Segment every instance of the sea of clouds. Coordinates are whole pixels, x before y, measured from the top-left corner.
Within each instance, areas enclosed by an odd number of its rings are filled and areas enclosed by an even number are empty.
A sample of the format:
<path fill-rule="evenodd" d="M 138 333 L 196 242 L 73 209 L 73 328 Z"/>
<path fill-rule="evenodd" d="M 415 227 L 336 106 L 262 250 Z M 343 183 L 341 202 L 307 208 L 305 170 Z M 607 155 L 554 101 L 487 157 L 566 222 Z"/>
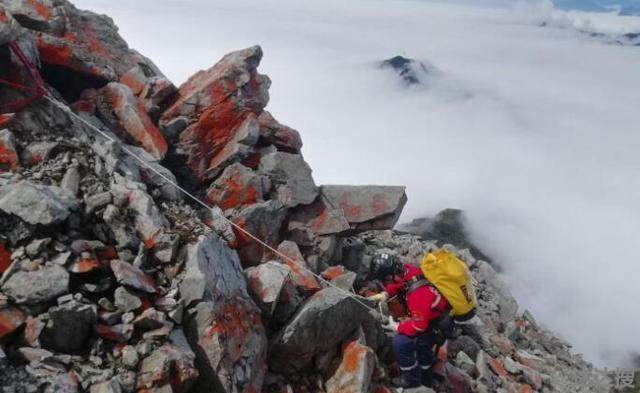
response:
<path fill-rule="evenodd" d="M 639 263 L 640 227 L 640 110 L 640 48 L 609 44 L 580 32 L 586 27 L 613 34 L 640 30 L 640 18 L 557 10 L 549 3 L 466 2 L 325 0 L 321 1 L 269 0 L 137 0 L 75 0 L 76 5 L 111 15 L 132 47 L 152 58 L 169 77 L 179 84 L 197 70 L 211 66 L 227 52 L 259 43 L 266 53 L 260 69 L 273 79 L 269 110 L 282 122 L 300 130 L 305 144 L 303 151 L 318 184 L 406 184 L 409 200 L 402 221 L 434 213 L 449 206 L 466 210 L 474 238 L 502 267 L 521 306 L 530 309 L 539 320 L 574 344 L 576 349 L 600 365 L 623 365 L 633 352 L 640 352 Z M 398 54 L 427 62 L 439 70 L 428 77 L 424 86 L 407 89 L 392 72 L 379 69 L 375 62 Z"/>

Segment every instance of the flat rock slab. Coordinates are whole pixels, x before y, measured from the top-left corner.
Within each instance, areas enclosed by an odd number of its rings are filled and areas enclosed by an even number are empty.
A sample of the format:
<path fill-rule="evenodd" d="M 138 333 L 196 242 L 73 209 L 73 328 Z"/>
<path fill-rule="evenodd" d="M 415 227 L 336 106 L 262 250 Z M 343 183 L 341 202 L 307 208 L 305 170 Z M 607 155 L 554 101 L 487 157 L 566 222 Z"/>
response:
<path fill-rule="evenodd" d="M 21 181 L 14 184 L 9 184 L 1 188 L 8 188 L 8 190 L 0 190 L 0 210 L 17 216 L 27 223 L 34 224 L 50 225 L 59 223 L 67 219 L 70 215 L 72 211 L 79 209 L 79 204 L 77 199 L 69 192 L 59 187 L 53 186 L 49 186 L 33 183 L 29 181 Z"/>
<path fill-rule="evenodd" d="M 348 222 L 353 230 L 361 231 L 368 230 L 381 230 L 392 229 L 396 223 L 407 201 L 407 197 L 403 186 L 360 186 L 338 185 L 326 185 L 321 187 L 321 192 L 333 205 L 342 209 Z"/>
<path fill-rule="evenodd" d="M 12 274 L 2 287 L 2 291 L 12 299 L 16 304 L 35 304 L 50 301 L 68 292 L 69 286 L 69 273 L 63 268 L 59 266 L 52 266 L 29 272 L 22 271 Z"/>

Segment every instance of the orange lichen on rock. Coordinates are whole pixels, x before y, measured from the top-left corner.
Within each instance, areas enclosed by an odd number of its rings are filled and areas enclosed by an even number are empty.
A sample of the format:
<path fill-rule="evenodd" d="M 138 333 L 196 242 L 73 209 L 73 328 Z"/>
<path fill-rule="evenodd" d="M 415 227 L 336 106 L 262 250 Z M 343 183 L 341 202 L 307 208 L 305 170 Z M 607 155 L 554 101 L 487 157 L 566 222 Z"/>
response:
<path fill-rule="evenodd" d="M 345 270 L 343 266 L 339 265 L 335 266 L 332 266 L 327 269 L 322 273 L 322 277 L 326 279 L 331 281 L 339 277 L 345 273 Z"/>
<path fill-rule="evenodd" d="M 0 339 L 14 332 L 24 324 L 27 318 L 26 314 L 19 309 L 11 307 L 13 308 L 5 308 L 0 310 Z"/>
<path fill-rule="evenodd" d="M 140 99 L 134 96 L 130 88 L 125 85 L 118 83 L 110 83 L 99 91 L 110 103 L 118 123 L 116 126 L 131 139 L 142 147 L 156 159 L 163 159 L 167 152 L 168 146 L 165 139 L 158 129 L 153 123 L 147 114 L 144 102 Z"/>
<path fill-rule="evenodd" d="M 2 134 L 0 131 L 0 173 L 7 170 L 14 171 L 18 168 L 19 164 L 19 159 L 16 151 L 11 141 L 4 139 Z"/>
<path fill-rule="evenodd" d="M 51 12 L 48 7 L 44 5 L 38 0 L 27 0 L 27 3 L 33 8 L 35 12 L 45 20 L 50 20 L 51 18 Z"/>

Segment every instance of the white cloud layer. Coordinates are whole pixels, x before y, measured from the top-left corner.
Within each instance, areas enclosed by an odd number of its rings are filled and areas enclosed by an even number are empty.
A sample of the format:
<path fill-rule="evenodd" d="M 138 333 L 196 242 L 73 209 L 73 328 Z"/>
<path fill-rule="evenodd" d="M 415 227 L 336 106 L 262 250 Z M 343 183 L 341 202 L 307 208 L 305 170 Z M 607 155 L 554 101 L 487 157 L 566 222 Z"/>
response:
<path fill-rule="evenodd" d="M 640 136 L 638 121 L 640 102 L 640 48 L 604 44 L 572 29 L 537 26 L 559 16 L 558 11 L 538 6 L 527 11 L 420 1 L 366 1 L 220 0 L 156 1 L 76 0 L 78 6 L 111 15 L 130 44 L 151 58 L 178 84 L 198 69 L 209 67 L 227 52 L 259 43 L 266 53 L 260 70 L 273 78 L 269 108 L 280 121 L 301 131 L 305 145 L 303 150 L 318 183 L 407 184 L 410 201 L 403 218 L 407 220 L 452 206 L 467 210 L 475 239 L 502 265 L 521 305 L 532 310 L 538 319 L 564 336 L 591 360 L 616 366 L 632 351 L 640 351 L 639 262 L 640 228 Z M 379 70 L 374 62 L 399 54 L 430 62 L 441 71 L 425 87 L 405 89 L 391 72 Z M 607 28 L 620 32 L 640 19 L 607 16 Z M 599 18 L 581 13 L 580 18 Z"/>

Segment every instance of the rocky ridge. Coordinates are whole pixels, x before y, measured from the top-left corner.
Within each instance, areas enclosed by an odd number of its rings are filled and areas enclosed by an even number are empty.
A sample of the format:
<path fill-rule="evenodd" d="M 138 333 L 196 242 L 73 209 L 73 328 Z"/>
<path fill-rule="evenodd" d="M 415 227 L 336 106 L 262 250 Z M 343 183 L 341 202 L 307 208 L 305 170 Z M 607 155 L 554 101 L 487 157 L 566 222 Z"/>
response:
<path fill-rule="evenodd" d="M 227 393 L 288 392 L 390 392 L 389 381 L 398 371 L 390 353 L 389 338 L 380 326 L 380 316 L 347 292 L 366 295 L 380 289 L 365 276 L 372 254 L 384 248 L 412 264 L 436 243 L 427 238 L 392 231 L 407 200 L 403 186 L 317 186 L 301 152 L 302 143 L 299 132 L 278 122 L 266 110 L 270 78 L 257 72 L 263 51 L 257 46 L 230 53 L 212 67 L 196 74 L 176 88 L 148 58 L 130 49 L 109 17 L 78 10 L 66 0 L 0 0 L 0 78 L 24 85 L 33 85 L 29 73 L 6 44 L 15 41 L 41 74 L 56 99 L 69 105 L 82 121 L 43 98 L 16 113 L 0 114 L 0 389 L 4 392 L 223 392 Z M 469 250 L 454 248 L 471 268 L 480 286 L 481 317 L 440 351 L 438 391 L 570 392 L 607 390 L 603 374 L 570 352 L 570 347 L 539 326 L 528 312 L 523 313 L 491 265 Z M 163 179 L 178 183 L 214 207 L 203 210 Z M 24 98 L 28 93 L 0 84 L 1 102 Z M 264 247 L 238 228 L 258 236 L 271 247 Z M 397 304 L 390 311 L 402 313 Z"/>

